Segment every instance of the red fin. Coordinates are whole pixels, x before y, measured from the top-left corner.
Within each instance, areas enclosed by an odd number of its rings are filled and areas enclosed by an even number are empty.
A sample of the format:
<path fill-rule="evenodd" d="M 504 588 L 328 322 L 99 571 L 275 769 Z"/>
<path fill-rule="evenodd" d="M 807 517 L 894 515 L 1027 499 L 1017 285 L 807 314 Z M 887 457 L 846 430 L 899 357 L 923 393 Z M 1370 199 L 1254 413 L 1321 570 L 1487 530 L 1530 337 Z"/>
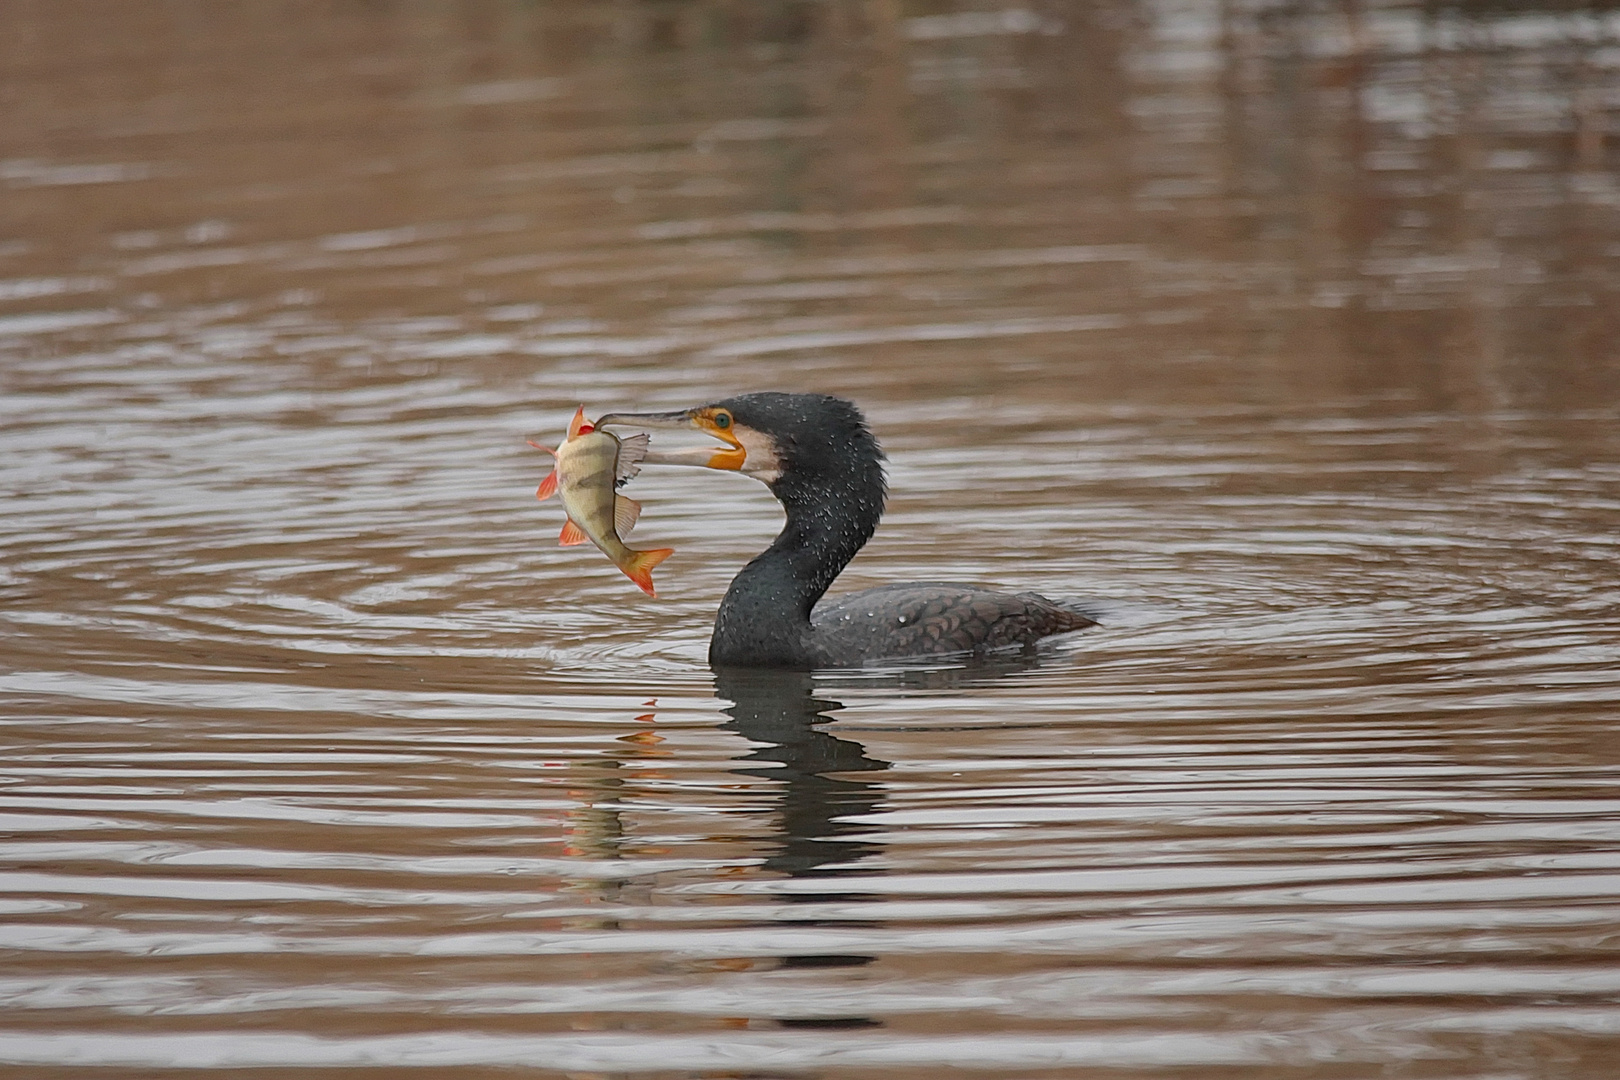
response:
<path fill-rule="evenodd" d="M 554 468 L 540 484 L 536 493 L 537 499 L 546 500 L 556 493 L 558 486 L 558 474 Z"/>
<path fill-rule="evenodd" d="M 559 536 L 559 546 L 574 546 L 587 542 L 588 538 L 572 519 L 568 519 L 565 523 Z"/>
<path fill-rule="evenodd" d="M 674 553 L 674 549 L 666 548 L 634 552 L 619 568 L 634 583 L 650 596 L 656 597 L 651 570 Z"/>
<path fill-rule="evenodd" d="M 552 448 L 536 442 L 532 440 L 526 440 L 527 444 L 534 448 L 545 451 L 555 457 L 556 455 L 556 450 Z"/>
<path fill-rule="evenodd" d="M 589 427 L 585 420 L 584 415 L 583 404 L 577 408 L 576 412 L 571 420 L 568 427 L 568 438 L 571 440 L 581 434 L 582 429 L 588 429 Z"/>

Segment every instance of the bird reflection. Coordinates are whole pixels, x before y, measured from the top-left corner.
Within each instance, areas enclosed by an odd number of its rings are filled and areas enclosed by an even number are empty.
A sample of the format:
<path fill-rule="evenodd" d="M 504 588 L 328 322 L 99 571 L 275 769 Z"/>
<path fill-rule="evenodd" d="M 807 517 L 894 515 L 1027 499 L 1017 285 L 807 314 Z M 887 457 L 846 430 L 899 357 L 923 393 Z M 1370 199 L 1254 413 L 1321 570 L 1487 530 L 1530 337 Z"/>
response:
<path fill-rule="evenodd" d="M 768 767 L 733 769 L 739 774 L 770 779 L 782 783 L 780 839 L 762 866 L 796 879 L 880 872 L 869 866 L 851 865 L 880 851 L 880 845 L 865 837 L 870 828 L 857 819 L 871 818 L 883 802 L 883 784 L 846 774 L 887 770 L 891 763 L 870 757 L 860 743 L 833 735 L 821 727 L 843 703 L 815 696 L 816 680 L 807 672 L 751 668 L 715 668 L 716 695 L 732 703 L 725 711 L 733 720 L 721 726 L 761 745 L 737 760 L 776 763 Z M 896 667 L 885 672 L 846 676 L 850 687 L 890 686 L 910 690 L 958 689 L 990 683 L 1040 665 L 1040 653 L 980 658 L 969 664 Z M 808 901 L 836 900 L 840 895 L 818 890 L 787 895 Z M 818 683 L 825 688 L 838 685 L 837 676 L 824 676 Z"/>
<path fill-rule="evenodd" d="M 860 743 L 832 735 L 817 725 L 832 719 L 827 714 L 842 707 L 841 703 L 816 697 L 808 673 L 759 669 L 717 669 L 716 688 L 718 696 L 733 703 L 725 711 L 733 720 L 722 726 L 759 745 L 738 761 L 774 763 L 763 767 L 734 769 L 738 774 L 775 780 L 782 785 L 780 838 L 762 866 L 793 878 L 822 877 L 855 872 L 851 865 L 877 852 L 880 846 L 860 836 L 870 827 L 855 819 L 872 814 L 882 802 L 883 788 L 877 782 L 841 775 L 889 769 L 889 763 L 869 757 Z M 838 897 L 821 892 L 802 896 L 806 900 L 824 901 Z"/>
<path fill-rule="evenodd" d="M 725 711 L 733 718 L 723 726 L 760 745 L 737 760 L 771 764 L 733 769 L 739 774 L 770 779 L 781 784 L 780 836 L 762 866 L 797 879 L 872 872 L 872 868 L 852 866 L 881 848 L 861 835 L 870 828 L 856 819 L 875 813 L 884 798 L 880 783 L 842 774 L 875 772 L 889 768 L 891 763 L 869 757 L 860 743 L 832 735 L 817 725 L 832 720 L 828 713 L 843 707 L 839 702 L 815 697 L 809 673 L 763 669 L 716 669 L 716 694 L 732 703 Z M 783 969 L 862 967 L 877 960 L 870 954 L 818 953 L 779 956 L 776 963 Z M 840 1029 L 879 1026 L 881 1022 L 866 1016 L 833 1015 L 816 1017 L 770 1017 L 770 1021 L 782 1027 Z M 860 892 L 834 893 L 819 890 L 807 892 L 788 891 L 781 899 L 809 903 L 847 902 L 873 898 Z M 870 925 L 875 920 L 808 917 L 780 920 L 799 926 Z"/>
<path fill-rule="evenodd" d="M 732 771 L 748 776 L 766 778 L 780 784 L 780 831 L 762 865 L 793 879 L 831 879 L 853 874 L 868 880 L 883 870 L 871 857 L 882 851 L 868 824 L 883 805 L 885 787 L 878 779 L 861 776 L 889 769 L 891 763 L 869 756 L 860 743 L 834 735 L 822 727 L 843 704 L 815 695 L 817 683 L 808 673 L 782 670 L 716 668 L 716 694 L 732 704 L 724 710 L 732 719 L 722 726 L 759 745 L 737 759 L 745 765 Z M 935 666 L 847 676 L 851 687 L 891 686 L 910 690 L 958 688 L 992 681 L 1039 663 L 1036 655 L 945 667 Z M 850 915 L 850 906 L 880 898 L 874 891 L 830 891 L 823 887 L 787 890 L 780 898 L 787 903 L 846 905 L 839 917 L 804 911 L 801 916 L 774 920 L 786 925 L 828 927 L 874 926 L 879 920 Z M 829 1014 L 818 1016 L 769 1016 L 737 1019 L 748 1024 L 767 1022 L 786 1028 L 844 1029 L 883 1026 L 884 1020 L 870 1016 Z M 782 954 L 773 958 L 780 970 L 866 967 L 878 960 L 875 955 L 855 953 Z M 835 687 L 838 676 L 822 676 L 820 687 Z"/>

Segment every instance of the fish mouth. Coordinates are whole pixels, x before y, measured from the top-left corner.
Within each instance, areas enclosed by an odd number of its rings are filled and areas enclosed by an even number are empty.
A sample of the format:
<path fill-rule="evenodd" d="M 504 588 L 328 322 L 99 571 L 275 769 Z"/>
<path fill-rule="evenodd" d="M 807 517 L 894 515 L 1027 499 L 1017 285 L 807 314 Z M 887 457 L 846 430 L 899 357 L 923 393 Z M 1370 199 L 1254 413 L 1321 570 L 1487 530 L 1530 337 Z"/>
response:
<path fill-rule="evenodd" d="M 641 460 L 642 464 L 688 465 L 721 470 L 748 471 L 748 450 L 735 432 L 735 424 L 727 409 L 706 406 L 692 409 L 649 413 L 610 413 L 597 418 L 596 427 L 616 426 L 652 430 L 675 430 L 696 431 L 726 443 L 726 448 L 707 446 L 665 451 L 649 450 Z"/>

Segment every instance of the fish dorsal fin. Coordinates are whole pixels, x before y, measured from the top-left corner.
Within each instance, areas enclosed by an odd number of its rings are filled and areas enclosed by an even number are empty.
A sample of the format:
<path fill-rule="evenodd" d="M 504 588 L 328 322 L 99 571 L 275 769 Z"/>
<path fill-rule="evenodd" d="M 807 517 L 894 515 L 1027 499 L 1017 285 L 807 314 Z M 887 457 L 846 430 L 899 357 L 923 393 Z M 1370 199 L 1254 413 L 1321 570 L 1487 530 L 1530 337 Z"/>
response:
<path fill-rule="evenodd" d="M 649 436 L 646 432 L 620 439 L 615 478 L 616 484 L 622 484 L 635 477 L 640 472 L 640 464 L 647 452 L 649 444 Z"/>
<path fill-rule="evenodd" d="M 639 517 L 641 510 L 641 505 L 634 500 L 622 495 L 616 495 L 614 519 L 615 531 L 621 538 L 631 531 Z"/>
<path fill-rule="evenodd" d="M 585 543 L 589 538 L 570 517 L 565 523 L 559 536 L 559 546 L 573 546 Z"/>
<path fill-rule="evenodd" d="M 575 438 L 580 434 L 582 429 L 588 426 L 585 421 L 583 405 L 580 405 L 577 409 L 576 413 L 570 421 L 568 429 L 568 438 L 571 440 Z"/>

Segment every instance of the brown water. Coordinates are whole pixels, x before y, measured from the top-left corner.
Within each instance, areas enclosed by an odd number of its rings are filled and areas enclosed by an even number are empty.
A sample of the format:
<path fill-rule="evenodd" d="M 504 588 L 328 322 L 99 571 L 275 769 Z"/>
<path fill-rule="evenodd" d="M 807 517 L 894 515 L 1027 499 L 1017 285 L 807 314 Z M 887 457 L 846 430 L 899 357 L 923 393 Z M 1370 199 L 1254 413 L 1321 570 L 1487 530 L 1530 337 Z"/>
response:
<path fill-rule="evenodd" d="M 1544 4 L 1158 2 L 992 6 L 886 2 L 88 4 L 0 5 L 0 621 L 1 1073 L 8 1077 L 339 1076 L 935 1077 L 1610 1078 L 1620 1029 L 1620 15 Z M 558 434 L 572 409 L 671 408 L 758 388 L 813 389 L 857 398 L 891 453 L 887 521 L 837 588 L 909 578 L 969 578 L 1089 600 L 1105 625 L 1003 666 L 720 680 L 703 663 L 708 623 L 728 579 L 780 521 L 767 491 L 736 475 L 648 469 L 639 542 L 677 547 L 650 602 L 592 549 L 554 547 L 561 512 L 531 496 L 548 463 L 522 440 Z"/>

